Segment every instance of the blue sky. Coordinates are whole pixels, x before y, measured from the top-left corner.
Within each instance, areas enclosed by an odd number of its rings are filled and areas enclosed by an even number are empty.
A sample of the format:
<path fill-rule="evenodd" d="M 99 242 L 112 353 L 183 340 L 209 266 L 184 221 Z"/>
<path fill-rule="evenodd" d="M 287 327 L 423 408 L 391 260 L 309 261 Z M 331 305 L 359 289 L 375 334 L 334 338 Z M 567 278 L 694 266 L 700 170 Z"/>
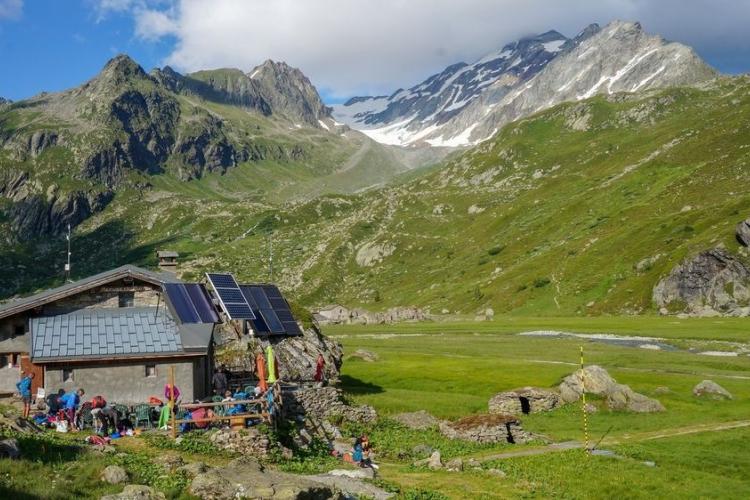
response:
<path fill-rule="evenodd" d="M 117 53 L 127 53 L 147 70 L 167 64 L 182 72 L 221 67 L 237 67 L 247 71 L 269 57 L 299 67 L 313 81 L 327 102 L 338 102 L 352 95 L 382 94 L 415 84 L 456 61 L 470 62 L 519 37 L 555 29 L 570 37 L 592 22 L 604 24 L 614 19 L 640 20 L 647 31 L 690 45 L 713 66 L 726 73 L 750 72 L 750 0 L 521 0 L 272 0 L 0 0 L 0 54 L 3 70 L 0 79 L 0 96 L 16 100 L 44 91 L 55 91 L 77 86 L 93 76 Z"/>

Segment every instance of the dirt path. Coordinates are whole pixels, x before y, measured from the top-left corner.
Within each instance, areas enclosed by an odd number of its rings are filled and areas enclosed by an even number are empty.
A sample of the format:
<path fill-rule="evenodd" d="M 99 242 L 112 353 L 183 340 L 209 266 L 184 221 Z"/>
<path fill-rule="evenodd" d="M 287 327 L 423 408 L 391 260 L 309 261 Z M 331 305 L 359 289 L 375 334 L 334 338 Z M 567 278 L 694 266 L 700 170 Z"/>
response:
<path fill-rule="evenodd" d="M 600 444 L 599 449 L 604 446 L 646 441 L 706 432 L 717 432 L 746 427 L 750 427 L 750 420 L 717 423 L 709 423 L 657 431 L 644 432 L 606 439 Z M 555 443 L 542 447 L 525 449 L 489 455 L 460 457 L 465 460 L 472 458 L 481 462 L 486 462 L 519 457 L 540 455 L 584 448 L 583 443 L 575 441 Z"/>

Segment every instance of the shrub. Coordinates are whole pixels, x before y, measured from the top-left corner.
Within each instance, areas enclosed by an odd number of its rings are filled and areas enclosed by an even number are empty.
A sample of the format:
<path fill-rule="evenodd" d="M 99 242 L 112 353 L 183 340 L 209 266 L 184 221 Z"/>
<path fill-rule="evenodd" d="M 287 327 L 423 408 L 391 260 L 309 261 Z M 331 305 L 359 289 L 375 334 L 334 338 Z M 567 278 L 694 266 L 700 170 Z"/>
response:
<path fill-rule="evenodd" d="M 533 284 L 535 288 L 542 288 L 546 286 L 551 282 L 549 278 L 545 277 L 541 278 L 539 278 L 535 279 Z"/>
<path fill-rule="evenodd" d="M 490 248 L 487 253 L 491 256 L 493 256 L 497 255 L 503 251 L 505 247 L 503 246 L 496 246 L 491 248 Z"/>

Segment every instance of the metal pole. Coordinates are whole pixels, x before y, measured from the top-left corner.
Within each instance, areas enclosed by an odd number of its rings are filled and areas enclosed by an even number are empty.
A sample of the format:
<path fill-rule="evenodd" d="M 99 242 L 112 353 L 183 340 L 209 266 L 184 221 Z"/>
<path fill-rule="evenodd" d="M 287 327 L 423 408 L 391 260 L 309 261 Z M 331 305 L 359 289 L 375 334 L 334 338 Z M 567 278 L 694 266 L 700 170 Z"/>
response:
<path fill-rule="evenodd" d="M 269 268 L 270 282 L 273 282 L 273 259 L 272 238 L 272 232 L 269 232 L 268 238 L 269 250 Z"/>
<path fill-rule="evenodd" d="M 170 408 L 172 428 L 171 432 L 173 440 L 176 439 L 176 428 L 175 405 L 174 396 L 175 380 L 174 365 L 170 365 L 170 382 L 171 386 L 170 391 Z"/>
<path fill-rule="evenodd" d="M 582 409 L 583 419 L 584 441 L 585 446 L 584 449 L 586 451 L 587 455 L 590 454 L 589 445 L 588 420 L 587 410 L 585 382 L 584 362 L 583 353 L 583 346 L 580 346 L 580 367 L 581 371 L 582 393 Z"/>
<path fill-rule="evenodd" d="M 65 267 L 66 281 L 70 282 L 71 268 L 71 227 L 69 223 L 67 226 L 67 233 L 66 237 L 67 241 L 67 261 Z"/>

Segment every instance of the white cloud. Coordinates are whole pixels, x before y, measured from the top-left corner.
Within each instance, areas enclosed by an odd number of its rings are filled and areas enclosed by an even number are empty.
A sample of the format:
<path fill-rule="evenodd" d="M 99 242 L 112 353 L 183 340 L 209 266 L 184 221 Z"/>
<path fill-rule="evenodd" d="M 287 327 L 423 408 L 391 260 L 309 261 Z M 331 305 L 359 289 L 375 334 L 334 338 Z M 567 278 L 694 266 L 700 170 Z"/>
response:
<path fill-rule="evenodd" d="M 178 24 L 168 13 L 154 10 L 144 10 L 137 13 L 135 18 L 136 22 L 135 32 L 138 37 L 145 40 L 156 40 L 167 35 L 173 35 L 178 34 Z"/>
<path fill-rule="evenodd" d="M 184 71 L 230 66 L 247 70 L 268 58 L 285 61 L 302 69 L 318 87 L 335 96 L 369 93 L 385 93 L 417 83 L 430 74 L 458 61 L 472 61 L 522 36 L 555 29 L 571 37 L 590 22 L 606 23 L 615 18 L 642 21 L 647 30 L 696 46 L 701 51 L 750 50 L 750 42 L 744 33 L 750 19 L 750 0 L 571 0 L 564 2 L 556 0 L 290 0 L 174 0 L 99 0 L 111 8 L 131 9 L 136 22 L 136 35 L 143 40 L 154 40 L 166 35 L 176 36 L 176 46 L 164 62 Z"/>
<path fill-rule="evenodd" d="M 0 20 L 7 19 L 15 20 L 20 18 L 23 8 L 23 0 L 0 0 Z"/>

